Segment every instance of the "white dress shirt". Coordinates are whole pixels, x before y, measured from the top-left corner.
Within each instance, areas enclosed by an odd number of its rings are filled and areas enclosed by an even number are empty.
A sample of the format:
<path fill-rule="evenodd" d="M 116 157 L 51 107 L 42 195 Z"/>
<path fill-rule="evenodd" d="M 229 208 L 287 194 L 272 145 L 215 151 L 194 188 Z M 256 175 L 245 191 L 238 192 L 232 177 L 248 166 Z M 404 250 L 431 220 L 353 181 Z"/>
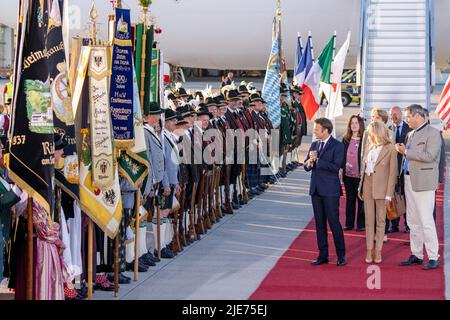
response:
<path fill-rule="evenodd" d="M 372 148 L 369 152 L 366 159 L 366 164 L 365 173 L 369 176 L 373 174 L 374 172 L 374 168 L 380 153 L 382 146 L 377 146 L 373 148 Z"/>

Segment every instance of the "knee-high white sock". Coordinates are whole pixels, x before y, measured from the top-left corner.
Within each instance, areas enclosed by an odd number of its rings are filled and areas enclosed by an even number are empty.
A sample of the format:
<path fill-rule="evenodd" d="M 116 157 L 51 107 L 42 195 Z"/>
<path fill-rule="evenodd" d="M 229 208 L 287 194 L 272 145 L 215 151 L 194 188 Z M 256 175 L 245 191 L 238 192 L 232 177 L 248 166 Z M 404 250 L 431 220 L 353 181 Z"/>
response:
<path fill-rule="evenodd" d="M 145 227 L 139 227 L 138 244 L 139 244 L 138 253 L 138 257 L 140 257 L 145 254 L 146 254 L 148 250 L 147 247 L 146 235 L 147 231 L 147 226 L 143 226 Z"/>
<path fill-rule="evenodd" d="M 292 154 L 293 153 L 289 152 L 287 154 L 287 159 L 286 164 L 290 164 L 292 160 Z"/>
<path fill-rule="evenodd" d="M 174 234 L 173 227 L 172 219 L 167 219 L 166 235 L 165 246 L 169 245 L 172 242 Z"/>
<path fill-rule="evenodd" d="M 129 263 L 133 262 L 134 258 L 134 253 L 135 255 L 134 248 L 135 250 L 135 245 L 134 240 L 133 242 L 127 243 L 126 246 L 126 262 Z"/>
<path fill-rule="evenodd" d="M 161 218 L 160 221 L 160 232 L 159 236 L 161 248 L 162 250 L 165 246 L 166 228 L 167 227 L 166 218 Z M 154 239 L 154 244 L 155 250 L 157 250 L 158 242 L 157 224 L 156 217 L 152 223 Z"/>
<path fill-rule="evenodd" d="M 160 237 L 161 249 L 165 248 L 167 244 L 166 242 L 167 240 L 167 233 L 168 225 L 167 218 L 163 218 L 162 220 L 161 218 Z"/>
<path fill-rule="evenodd" d="M 154 218 L 152 222 L 152 227 L 154 243 L 153 244 L 155 250 L 157 249 L 158 239 L 157 227 L 156 218 Z"/>
<path fill-rule="evenodd" d="M 189 216 L 188 211 L 185 211 L 184 216 L 184 233 L 186 233 L 182 236 L 186 236 L 184 235 L 188 234 L 189 226 Z"/>

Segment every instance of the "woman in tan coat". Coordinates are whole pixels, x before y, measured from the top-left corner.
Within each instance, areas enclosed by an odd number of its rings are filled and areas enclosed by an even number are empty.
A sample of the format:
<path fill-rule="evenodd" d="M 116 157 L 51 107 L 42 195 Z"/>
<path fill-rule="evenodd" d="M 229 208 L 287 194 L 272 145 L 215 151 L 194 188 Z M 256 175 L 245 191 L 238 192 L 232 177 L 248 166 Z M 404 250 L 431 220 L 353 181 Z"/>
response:
<path fill-rule="evenodd" d="M 368 137 L 368 146 L 365 150 L 362 163 L 361 180 L 359 188 L 359 196 L 364 201 L 367 251 L 366 262 L 371 264 L 374 258 L 376 263 L 381 263 L 382 259 L 381 254 L 385 229 L 386 215 L 386 205 L 393 199 L 397 174 L 397 154 L 389 134 L 389 129 L 385 124 L 379 121 L 374 121 L 369 124 L 367 131 Z M 374 239 L 376 244 L 374 253 Z"/>

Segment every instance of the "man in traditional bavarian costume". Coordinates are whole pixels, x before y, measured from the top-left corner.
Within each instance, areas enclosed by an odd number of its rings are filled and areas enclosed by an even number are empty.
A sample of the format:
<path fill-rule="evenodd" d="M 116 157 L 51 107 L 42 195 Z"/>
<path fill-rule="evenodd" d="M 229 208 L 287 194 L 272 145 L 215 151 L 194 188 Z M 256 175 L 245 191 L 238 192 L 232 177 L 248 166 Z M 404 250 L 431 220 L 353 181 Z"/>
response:
<path fill-rule="evenodd" d="M 227 101 L 223 95 L 219 95 L 214 98 L 217 104 L 217 115 L 215 121 L 217 129 L 222 133 L 222 148 L 219 149 L 222 150 L 222 161 L 215 163 L 221 165 L 220 177 L 219 186 L 219 196 L 221 204 L 220 206 L 220 210 L 222 214 L 233 214 L 233 209 L 229 197 L 223 200 L 222 193 L 222 187 L 226 190 L 230 190 L 230 183 L 229 179 L 231 170 L 231 165 L 226 163 L 226 132 L 227 128 L 225 114 L 227 111 Z M 218 159 L 216 156 L 216 162 Z"/>
<path fill-rule="evenodd" d="M 238 113 L 238 108 L 241 104 L 241 99 L 237 90 L 236 89 L 232 89 L 226 92 L 228 107 L 225 116 L 227 129 L 235 130 L 237 134 L 236 130 L 240 131 L 240 136 L 235 136 L 233 143 L 233 149 L 227 148 L 227 159 L 234 159 L 229 175 L 229 185 L 233 184 L 233 190 L 232 205 L 233 209 L 238 209 L 241 207 L 238 195 L 238 178 L 242 170 L 243 156 L 244 156 L 243 152 L 238 152 L 238 148 L 241 148 L 245 142 L 244 138 L 245 128 L 241 121 L 240 117 Z M 229 187 L 226 183 L 225 188 L 225 201 L 228 202 L 229 196 Z M 226 86 L 221 90 L 225 90 Z"/>
<path fill-rule="evenodd" d="M 288 92 L 288 88 L 282 83 L 280 87 L 281 101 L 281 113 L 280 136 L 280 156 L 282 156 L 281 168 L 279 172 L 281 177 L 286 177 L 286 165 L 288 152 L 289 148 L 292 143 L 291 120 L 291 115 L 289 107 L 289 102 L 287 99 Z"/>
<path fill-rule="evenodd" d="M 212 175 L 210 183 L 209 198 L 210 213 L 211 215 L 210 220 L 213 222 L 220 220 L 222 216 L 220 206 L 220 175 L 221 167 L 223 163 L 223 136 L 222 132 L 218 127 L 218 107 L 217 102 L 213 97 L 209 97 L 205 99 L 205 104 L 209 112 L 212 116 L 209 122 L 208 129 L 215 130 L 215 133 L 220 133 L 220 139 L 216 139 L 216 137 L 212 137 L 211 142 L 214 143 L 215 148 L 214 153 L 214 162 L 212 168 Z"/>
<path fill-rule="evenodd" d="M 199 167 L 194 162 L 194 144 L 192 132 L 196 116 L 190 105 L 187 104 L 176 109 L 178 114 L 186 123 L 182 126 L 186 127 L 184 131 L 177 134 L 179 137 L 178 144 L 180 148 L 180 153 L 181 163 L 184 164 L 182 173 L 183 181 L 185 184 L 185 194 L 183 206 L 189 212 L 185 212 L 185 216 L 184 229 L 188 234 L 186 238 L 186 243 L 189 244 L 200 239 L 200 235 L 197 235 L 195 229 L 196 214 L 195 209 L 196 198 L 198 186 L 200 179 Z"/>
<path fill-rule="evenodd" d="M 270 148 L 267 148 L 267 152 L 266 156 L 267 160 L 267 164 L 261 166 L 261 168 L 267 169 L 267 170 L 271 171 L 270 175 L 266 175 L 265 177 L 262 177 L 264 182 L 268 183 L 273 184 L 276 182 L 277 178 L 276 176 L 278 168 L 268 168 L 271 164 L 271 158 L 273 153 L 272 146 L 272 141 L 271 144 Z M 262 107 L 260 113 L 259 111 L 260 118 L 261 116 L 264 120 L 265 126 L 269 137 L 269 141 L 273 140 L 272 139 L 272 130 L 274 129 L 272 121 L 270 119 L 267 114 L 267 104 L 265 100 L 261 98 L 262 102 Z"/>
<path fill-rule="evenodd" d="M 170 209 L 163 207 L 161 211 L 160 228 L 159 235 L 157 231 L 157 212 L 158 208 L 161 204 L 163 197 L 169 197 L 171 193 L 170 183 L 165 169 L 164 152 L 161 136 L 156 132 L 155 128 L 159 126 L 161 118 L 161 114 L 164 113 L 157 102 L 150 102 L 148 110 L 144 110 L 144 115 L 146 122 L 144 126 L 145 138 L 147 149 L 147 154 L 150 164 L 151 169 L 146 182 L 144 193 L 144 200 L 146 207 L 153 215 L 152 224 L 155 244 L 155 255 L 157 255 L 158 241 L 161 246 L 161 257 L 169 259 L 174 257 L 174 253 L 168 247 L 163 245 L 166 240 L 166 234 L 168 226 L 167 219 Z"/>
<path fill-rule="evenodd" d="M 300 148 L 302 140 L 302 137 L 307 135 L 307 120 L 305 111 L 301 103 L 302 92 L 300 88 L 294 85 L 291 90 L 293 97 L 293 109 L 297 111 L 299 120 L 298 125 L 299 130 L 295 140 L 293 143 L 294 148 L 293 155 L 293 162 L 298 165 L 301 165 L 300 152 Z"/>
<path fill-rule="evenodd" d="M 170 109 L 165 109 L 165 121 L 162 133 L 164 140 L 165 171 L 167 175 L 171 191 L 170 195 L 167 197 L 165 203 L 167 208 L 171 210 L 171 215 L 168 222 L 170 227 L 168 229 L 166 233 L 165 245 L 169 245 L 174 253 L 178 252 L 182 250 L 178 234 L 178 225 L 179 221 L 178 217 L 179 211 L 178 212 L 179 205 L 175 205 L 179 201 L 175 198 L 181 196 L 181 190 L 178 178 L 179 174 L 179 150 L 177 144 L 177 138 L 173 133 L 176 129 L 176 125 L 178 118 L 176 112 Z"/>

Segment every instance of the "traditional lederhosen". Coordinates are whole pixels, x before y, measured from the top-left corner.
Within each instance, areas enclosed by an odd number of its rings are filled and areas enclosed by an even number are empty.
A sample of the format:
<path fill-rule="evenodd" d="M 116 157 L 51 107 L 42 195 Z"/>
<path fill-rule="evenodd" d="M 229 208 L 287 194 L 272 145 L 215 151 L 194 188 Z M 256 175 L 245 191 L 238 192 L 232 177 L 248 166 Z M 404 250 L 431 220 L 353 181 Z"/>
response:
<path fill-rule="evenodd" d="M 230 179 L 230 184 L 234 184 L 233 197 L 233 202 L 235 206 L 239 207 L 239 201 L 237 193 L 237 183 L 238 183 L 237 179 L 241 172 L 243 159 L 239 159 L 242 153 L 238 153 L 238 148 L 244 144 L 244 140 L 236 137 L 234 144 L 234 150 L 227 150 L 228 153 L 234 151 L 234 162 L 231 166 Z M 242 136 L 243 137 L 245 132 L 245 128 L 241 121 L 237 112 L 232 112 L 229 108 L 225 114 L 227 129 L 237 130 L 241 130 Z M 224 191 L 227 192 L 227 190 Z"/>

